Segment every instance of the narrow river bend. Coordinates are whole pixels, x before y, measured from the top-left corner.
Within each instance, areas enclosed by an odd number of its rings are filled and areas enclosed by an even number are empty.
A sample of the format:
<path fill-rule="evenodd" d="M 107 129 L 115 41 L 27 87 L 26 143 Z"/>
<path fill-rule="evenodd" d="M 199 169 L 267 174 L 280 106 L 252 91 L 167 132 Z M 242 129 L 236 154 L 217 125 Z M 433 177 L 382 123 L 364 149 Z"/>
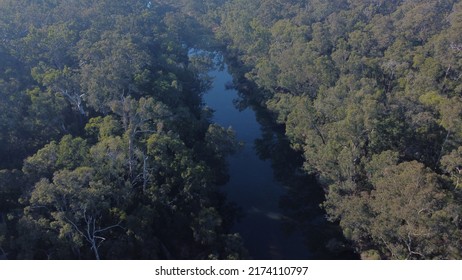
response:
<path fill-rule="evenodd" d="M 213 121 L 225 127 L 232 127 L 236 133 L 238 140 L 244 143 L 244 148 L 228 159 L 230 180 L 224 187 L 228 200 L 236 204 L 243 212 L 243 217 L 237 221 L 233 229 L 242 236 L 251 258 L 256 259 L 335 259 L 354 258 L 354 254 L 345 247 L 346 243 L 336 226 L 326 221 L 325 214 L 319 207 L 323 197 L 322 190 L 313 179 L 300 173 L 301 158 L 289 148 L 289 144 L 281 132 L 277 132 L 271 121 L 266 120 L 264 114 L 249 107 L 239 110 L 235 104 L 240 97 L 236 89 L 227 89 L 227 85 L 232 84 L 233 79 L 226 65 L 223 70 L 214 69 L 208 73 L 214 79 L 211 89 L 204 94 L 204 104 L 215 111 Z"/>

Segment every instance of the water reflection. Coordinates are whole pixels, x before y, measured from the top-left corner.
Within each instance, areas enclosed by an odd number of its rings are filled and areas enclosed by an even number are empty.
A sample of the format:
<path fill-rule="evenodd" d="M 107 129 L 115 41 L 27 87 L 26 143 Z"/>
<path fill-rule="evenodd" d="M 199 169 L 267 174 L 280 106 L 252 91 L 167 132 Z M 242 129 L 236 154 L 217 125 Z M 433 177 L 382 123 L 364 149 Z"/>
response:
<path fill-rule="evenodd" d="M 328 222 L 325 217 L 325 213 L 320 207 L 324 197 L 323 191 L 313 178 L 303 173 L 300 168 L 304 162 L 300 155 L 291 149 L 282 126 L 275 124 L 270 113 L 257 105 L 262 99 L 260 94 L 256 94 L 255 88 L 244 79 L 233 81 L 231 74 L 233 69 L 224 64 L 221 55 L 206 53 L 208 57 L 198 58 L 195 62 L 196 67 L 204 69 L 215 66 L 206 73 L 211 82 L 210 89 L 204 96 L 204 103 L 214 111 L 213 121 L 225 127 L 231 126 L 236 132 L 237 138 L 244 143 L 243 150 L 228 159 L 230 180 L 223 188 L 228 200 L 238 206 L 242 215 L 230 230 L 239 233 L 242 237 L 251 257 L 255 259 L 357 259 L 356 255 L 350 250 L 337 225 Z M 238 78 L 243 75 L 233 75 Z"/>
<path fill-rule="evenodd" d="M 254 141 L 254 148 L 260 159 L 270 161 L 274 177 L 285 189 L 285 193 L 281 195 L 279 202 L 280 213 L 265 213 L 269 218 L 280 221 L 283 232 L 288 236 L 301 233 L 306 250 L 310 252 L 313 259 L 358 259 L 358 255 L 354 253 L 348 242 L 343 236 L 339 226 L 326 220 L 326 213 L 320 206 L 324 198 L 324 193 L 313 176 L 306 175 L 301 169 L 304 160 L 300 154 L 291 149 L 289 141 L 284 134 L 284 127 L 275 123 L 272 115 L 267 111 L 261 108 L 248 92 L 241 88 L 239 98 L 234 100 L 235 106 L 241 110 L 250 107 L 256 114 L 257 120 L 261 127 L 261 136 Z"/>

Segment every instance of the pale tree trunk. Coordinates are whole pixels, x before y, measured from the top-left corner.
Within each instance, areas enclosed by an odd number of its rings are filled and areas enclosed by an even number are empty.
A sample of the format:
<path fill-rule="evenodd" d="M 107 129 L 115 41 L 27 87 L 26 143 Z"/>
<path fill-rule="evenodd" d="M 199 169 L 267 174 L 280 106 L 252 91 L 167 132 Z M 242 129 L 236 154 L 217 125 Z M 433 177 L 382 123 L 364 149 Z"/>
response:
<path fill-rule="evenodd" d="M 128 154 L 129 172 L 129 176 L 132 177 L 134 170 L 134 166 L 133 168 L 134 162 L 134 134 L 130 124 L 129 128 L 128 143 Z"/>
<path fill-rule="evenodd" d="M 439 163 L 444 152 L 444 150 L 446 143 L 448 140 L 450 136 L 451 131 L 448 131 L 444 141 L 441 147 L 441 149 L 436 163 L 438 166 L 438 162 Z"/>
<path fill-rule="evenodd" d="M 148 161 L 149 157 L 144 155 L 143 168 L 143 193 L 145 193 L 149 178 L 148 165 Z"/>
<path fill-rule="evenodd" d="M 96 222 L 96 218 L 92 216 L 87 215 L 84 209 L 84 216 L 85 226 L 84 224 L 85 229 L 79 228 L 76 223 L 75 223 L 67 217 L 65 218 L 84 239 L 91 245 L 91 249 L 95 256 L 96 260 L 101 260 L 99 252 L 99 248 L 104 240 L 106 239 L 99 235 L 104 232 L 117 227 L 121 227 L 120 224 L 122 222 L 103 228 L 97 228 Z"/>
<path fill-rule="evenodd" d="M 101 260 L 100 257 L 98 250 L 98 247 L 95 241 L 96 240 L 93 240 L 92 245 L 92 251 L 94 252 L 96 260 Z"/>

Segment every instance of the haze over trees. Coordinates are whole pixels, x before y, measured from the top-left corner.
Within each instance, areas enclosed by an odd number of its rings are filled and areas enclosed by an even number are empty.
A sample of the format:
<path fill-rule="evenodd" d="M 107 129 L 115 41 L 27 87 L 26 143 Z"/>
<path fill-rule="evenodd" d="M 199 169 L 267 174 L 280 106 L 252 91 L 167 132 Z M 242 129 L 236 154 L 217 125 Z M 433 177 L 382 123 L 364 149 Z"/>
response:
<path fill-rule="evenodd" d="M 364 258 L 422 259 L 461 259 L 461 199 L 460 195 L 462 160 L 462 1 L 447 0 L 423 1 L 416 0 L 394 1 L 341 0 L 325 1 L 310 0 L 302 1 L 230 0 L 218 9 L 210 11 L 213 28 L 227 47 L 225 52 L 237 61 L 238 71 L 263 89 L 259 96 L 254 97 L 273 112 L 278 121 L 286 126 L 286 133 L 295 149 L 303 153 L 305 160 L 304 171 L 317 175 L 326 192 L 325 208 L 331 220 L 339 222 L 346 237 L 352 240 Z"/>
<path fill-rule="evenodd" d="M 202 106 L 201 95 L 209 83 L 188 56 L 188 46 L 194 44 L 179 32 L 189 33 L 173 16 L 174 8 L 147 1 L 11 1 L 0 1 L 0 253 L 10 259 L 172 259 L 241 258 L 246 256 L 239 236 L 229 233 L 229 212 L 216 186 L 227 180 L 225 157 L 237 147 L 233 132 L 211 123 L 211 114 Z"/>
<path fill-rule="evenodd" d="M 188 47 L 201 43 L 207 46 L 212 32 L 219 41 L 237 77 L 261 88 L 251 96 L 274 114 L 275 119 L 284 126 L 291 146 L 304 155 L 304 172 L 316 175 L 327 196 L 323 205 L 332 221 L 338 222 L 363 258 L 404 259 L 462 259 L 462 0 L 319 0 L 285 1 L 263 0 L 55 1 L 1 0 L 0 7 L 0 253 L 12 258 L 241 258 L 246 256 L 239 236 L 229 233 L 226 205 L 215 187 L 226 180 L 226 156 L 236 148 L 233 133 L 210 122 L 210 113 L 202 107 L 201 94 L 209 85 L 196 64 L 188 58 Z"/>

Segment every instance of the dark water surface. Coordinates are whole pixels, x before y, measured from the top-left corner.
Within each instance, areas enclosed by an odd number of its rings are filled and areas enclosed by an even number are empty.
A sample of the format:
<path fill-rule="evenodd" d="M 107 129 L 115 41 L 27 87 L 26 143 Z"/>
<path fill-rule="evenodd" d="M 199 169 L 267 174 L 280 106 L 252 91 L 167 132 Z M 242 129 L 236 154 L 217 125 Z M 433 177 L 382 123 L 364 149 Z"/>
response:
<path fill-rule="evenodd" d="M 229 201 L 238 205 L 244 214 L 232 229 L 242 236 L 252 259 L 334 259 L 355 258 L 351 251 L 346 249 L 345 242 L 338 230 L 337 226 L 326 221 L 325 214 L 319 206 L 323 197 L 323 192 L 313 179 L 300 172 L 301 160 L 300 156 L 291 150 L 288 142 L 282 133 L 263 111 L 248 107 L 240 111 L 235 104 L 243 100 L 236 89 L 226 89 L 226 85 L 232 84 L 232 77 L 225 66 L 223 70 L 214 70 L 208 73 L 213 79 L 212 87 L 204 96 L 204 103 L 215 111 L 213 121 L 225 127 L 232 127 L 236 133 L 238 140 L 244 143 L 243 150 L 228 158 L 230 179 L 223 189 Z"/>

